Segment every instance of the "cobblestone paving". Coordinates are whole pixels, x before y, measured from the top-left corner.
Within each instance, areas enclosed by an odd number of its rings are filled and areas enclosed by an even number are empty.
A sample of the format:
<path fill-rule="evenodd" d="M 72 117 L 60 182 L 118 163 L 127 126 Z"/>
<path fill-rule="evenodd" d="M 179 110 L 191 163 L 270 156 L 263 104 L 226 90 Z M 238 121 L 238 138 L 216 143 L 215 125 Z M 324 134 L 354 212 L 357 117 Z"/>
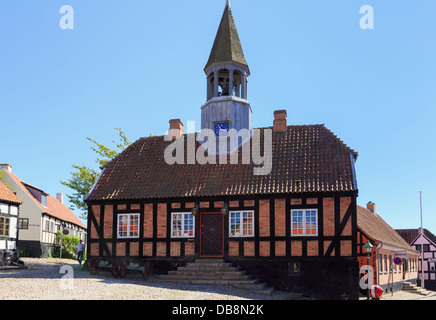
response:
<path fill-rule="evenodd" d="M 267 296 L 249 291 L 226 286 L 200 286 L 155 282 L 145 282 L 140 274 L 129 273 L 125 279 L 116 279 L 108 272 L 101 272 L 95 276 L 91 276 L 88 272 L 82 271 L 77 261 L 64 259 L 45 259 L 23 258 L 28 268 L 23 270 L 15 267 L 0 267 L 0 300 L 141 300 L 289 300 L 294 298 L 294 294 L 276 291 L 271 296 Z M 427 297 L 412 293 L 401 291 L 396 293 L 383 295 L 382 300 L 436 300 L 436 294 Z M 64 279 L 68 274 L 74 275 L 73 279 Z M 359 300 L 366 300 L 364 296 Z"/>
<path fill-rule="evenodd" d="M 101 272 L 95 276 L 91 276 L 88 272 L 82 271 L 78 263 L 74 260 L 56 259 L 44 259 L 22 258 L 28 269 L 6 268 L 0 268 L 0 300 L 126 300 L 284 300 L 293 298 L 292 294 L 276 291 L 270 296 L 254 293 L 249 291 L 226 286 L 189 286 L 177 284 L 154 282 L 145 282 L 140 274 L 129 274 L 123 279 L 114 278 L 109 272 Z M 73 279 L 65 279 L 69 274 L 74 275 Z"/>

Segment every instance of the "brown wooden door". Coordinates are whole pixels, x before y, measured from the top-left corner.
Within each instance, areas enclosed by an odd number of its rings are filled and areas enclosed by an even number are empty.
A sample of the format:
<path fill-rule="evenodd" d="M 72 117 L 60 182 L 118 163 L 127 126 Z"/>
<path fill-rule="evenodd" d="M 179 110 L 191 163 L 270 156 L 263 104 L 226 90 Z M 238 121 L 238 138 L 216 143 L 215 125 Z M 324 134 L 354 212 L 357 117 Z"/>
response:
<path fill-rule="evenodd" d="M 202 257 L 224 257 L 224 219 L 222 213 L 201 213 L 201 247 L 200 249 Z"/>

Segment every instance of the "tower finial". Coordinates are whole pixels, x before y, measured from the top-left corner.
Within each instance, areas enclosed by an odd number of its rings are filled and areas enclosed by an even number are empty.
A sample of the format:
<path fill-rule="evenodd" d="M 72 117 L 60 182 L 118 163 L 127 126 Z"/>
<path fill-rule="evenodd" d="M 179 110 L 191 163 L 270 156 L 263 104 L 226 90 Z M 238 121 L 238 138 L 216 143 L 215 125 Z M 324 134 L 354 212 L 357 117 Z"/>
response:
<path fill-rule="evenodd" d="M 227 0 L 226 6 L 230 8 L 230 0 Z"/>

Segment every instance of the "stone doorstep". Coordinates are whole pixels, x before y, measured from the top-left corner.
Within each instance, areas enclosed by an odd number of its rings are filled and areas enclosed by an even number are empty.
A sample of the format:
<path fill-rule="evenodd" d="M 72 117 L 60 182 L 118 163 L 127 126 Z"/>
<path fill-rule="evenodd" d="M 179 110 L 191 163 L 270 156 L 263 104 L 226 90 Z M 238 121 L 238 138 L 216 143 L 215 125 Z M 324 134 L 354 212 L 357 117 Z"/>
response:
<path fill-rule="evenodd" d="M 217 271 L 213 272 L 189 271 L 170 271 L 169 270 L 168 275 L 185 275 L 189 276 L 193 275 L 204 276 L 212 275 L 219 276 L 245 276 L 246 272 L 241 270 L 239 271 Z"/>
<path fill-rule="evenodd" d="M 218 267 L 223 267 L 227 268 L 228 267 L 232 267 L 231 263 L 217 262 L 203 262 L 201 263 L 196 262 L 192 263 L 187 263 L 186 266 L 187 267 L 203 268 Z"/>
<path fill-rule="evenodd" d="M 436 296 L 436 292 L 430 291 L 419 287 L 409 282 L 405 282 L 404 281 L 402 290 L 405 291 L 422 295 L 427 296 L 435 294 Z"/>
<path fill-rule="evenodd" d="M 215 266 L 217 267 L 207 266 L 195 266 L 191 265 L 191 266 L 182 267 L 178 267 L 178 271 L 184 271 L 203 272 L 223 271 L 239 271 L 239 268 L 237 267 Z"/>
<path fill-rule="evenodd" d="M 251 280 L 252 278 L 251 276 L 247 275 L 233 275 L 219 274 L 217 275 L 212 273 L 210 274 L 197 275 L 193 274 L 189 275 L 183 274 L 161 275 L 160 278 L 163 279 L 169 279 L 190 280 Z"/>
<path fill-rule="evenodd" d="M 232 267 L 232 263 L 227 263 L 222 259 L 198 259 L 193 262 L 189 262 L 185 267 L 178 267 L 176 271 L 169 271 L 167 275 L 160 275 L 155 281 L 162 281 L 181 284 L 194 285 L 215 285 L 232 286 L 236 288 L 248 290 L 269 296 L 274 292 L 274 288 L 268 287 L 266 283 L 260 283 L 258 279 L 252 279 L 252 277 L 238 267 Z"/>

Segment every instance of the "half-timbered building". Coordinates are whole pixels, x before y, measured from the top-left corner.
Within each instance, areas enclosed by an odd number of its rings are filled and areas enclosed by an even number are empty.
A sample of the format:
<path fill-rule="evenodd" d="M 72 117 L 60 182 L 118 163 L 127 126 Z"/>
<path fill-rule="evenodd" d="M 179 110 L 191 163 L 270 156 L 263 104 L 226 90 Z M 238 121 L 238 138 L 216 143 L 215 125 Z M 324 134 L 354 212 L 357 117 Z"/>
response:
<path fill-rule="evenodd" d="M 22 203 L 20 207 L 20 216 L 18 222 L 19 235 L 17 244 L 20 250 L 24 250 L 29 256 L 36 257 L 49 257 L 59 249 L 60 245 L 56 239 L 57 232 L 64 229 L 68 229 L 71 235 L 86 241 L 86 227 L 80 220 L 63 202 L 63 195 L 59 193 L 54 197 L 44 191 L 44 190 L 24 181 L 12 172 L 12 166 L 8 164 L 0 164 L 3 175 L 2 181 L 8 184 L 13 192 L 21 199 Z"/>
<path fill-rule="evenodd" d="M 419 258 L 418 264 L 419 268 L 418 273 L 419 280 L 418 284 L 421 285 L 422 277 L 424 280 L 424 288 L 431 290 L 436 290 L 436 236 L 431 232 L 427 229 L 417 228 L 419 229 L 400 229 L 396 230 L 404 239 L 407 242 L 416 250 L 420 253 Z"/>
<path fill-rule="evenodd" d="M 112 261 L 127 259 L 136 263 L 152 261 L 154 273 L 165 273 L 194 260 L 220 258 L 277 288 L 307 292 L 315 296 L 343 299 L 356 299 L 358 295 L 357 224 L 356 199 L 358 192 L 355 169 L 356 153 L 323 125 L 287 125 L 287 111 L 278 110 L 271 114 L 271 127 L 252 129 L 252 110 L 247 97 L 249 69 L 243 53 L 229 3 L 227 3 L 205 71 L 207 78 L 207 101 L 201 108 L 202 130 L 210 129 L 218 137 L 230 137 L 225 148 L 215 153 L 202 151 L 201 133 L 184 132 L 184 123 L 179 119 L 171 119 L 167 135 L 140 138 L 102 168 L 100 177 L 86 198 L 88 206 L 88 257 Z M 249 132 L 232 144 L 231 130 Z M 206 164 L 192 156 L 192 151 L 202 159 L 207 158 Z M 247 158 L 244 150 L 251 150 Z M 263 173 L 255 170 L 266 169 Z"/>
<path fill-rule="evenodd" d="M 22 202 L 7 186 L 0 181 L 0 266 L 8 266 L 18 262 L 19 257 L 17 247 L 18 229 L 19 207 L 22 203 Z"/>

